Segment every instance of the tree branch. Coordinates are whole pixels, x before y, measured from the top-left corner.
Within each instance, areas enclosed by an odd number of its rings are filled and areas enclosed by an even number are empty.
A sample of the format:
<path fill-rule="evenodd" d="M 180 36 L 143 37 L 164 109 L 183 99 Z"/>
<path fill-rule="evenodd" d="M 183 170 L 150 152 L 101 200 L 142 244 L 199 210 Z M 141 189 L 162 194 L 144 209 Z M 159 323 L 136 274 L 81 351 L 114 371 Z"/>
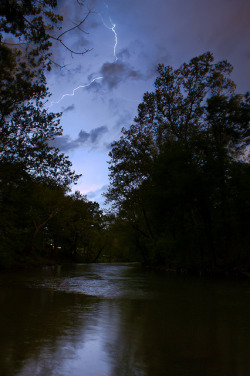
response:
<path fill-rule="evenodd" d="M 63 68 L 64 68 L 69 64 L 61 65 L 59 64 L 54 61 L 50 58 L 48 56 L 48 60 L 53 64 L 62 69 Z"/>
<path fill-rule="evenodd" d="M 78 23 L 78 24 L 71 28 L 65 31 L 59 35 L 56 39 L 60 41 L 60 38 L 67 33 L 72 31 L 77 28 L 79 28 L 87 19 L 92 12 L 90 9 L 89 9 L 87 14 L 83 20 Z"/>
<path fill-rule="evenodd" d="M 82 52 L 78 52 L 74 51 L 66 45 L 65 44 L 63 41 L 57 38 L 51 37 L 53 39 L 60 42 L 71 54 L 80 55 L 82 55 L 92 50 L 90 49 L 84 49 L 86 50 Z"/>
<path fill-rule="evenodd" d="M 92 50 L 90 49 L 84 49 L 86 50 L 82 52 L 78 52 L 73 50 L 69 47 L 62 41 L 61 37 L 67 33 L 72 31 L 75 29 L 80 27 L 86 20 L 92 12 L 90 9 L 89 9 L 87 14 L 82 21 L 81 21 L 76 25 L 60 34 L 59 36 L 55 37 L 49 34 L 47 34 L 48 38 L 57 41 L 63 45 L 63 47 L 67 49 L 71 54 L 78 55 L 83 55 Z M 37 27 L 24 16 L 22 16 L 25 22 L 27 22 L 31 28 L 33 28 L 37 30 L 39 30 Z"/>

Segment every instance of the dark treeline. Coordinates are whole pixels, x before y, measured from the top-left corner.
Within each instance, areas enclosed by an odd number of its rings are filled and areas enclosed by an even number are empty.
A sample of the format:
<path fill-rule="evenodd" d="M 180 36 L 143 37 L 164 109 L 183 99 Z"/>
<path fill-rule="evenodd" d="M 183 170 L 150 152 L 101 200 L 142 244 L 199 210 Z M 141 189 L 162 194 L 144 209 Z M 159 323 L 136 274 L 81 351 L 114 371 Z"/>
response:
<path fill-rule="evenodd" d="M 138 108 L 138 115 L 129 129 L 123 129 L 121 138 L 112 144 L 110 155 L 110 184 L 106 197 L 108 203 L 112 203 L 113 211 L 105 216 L 97 203 L 90 202 L 78 192 L 71 194 L 71 188 L 79 179 L 67 157 L 51 144 L 55 137 L 62 134 L 60 123 L 60 114 L 49 112 L 45 105 L 49 95 L 44 74 L 55 65 L 52 58 L 53 43 L 61 43 L 65 49 L 75 53 L 63 41 L 63 37 L 71 30 L 64 30 L 62 17 L 54 13 L 57 3 L 53 0 L 4 0 L 0 6 L 0 130 L 1 135 L 0 156 L 0 267 L 69 260 L 93 262 L 98 261 L 132 261 L 139 260 L 149 265 L 158 265 L 172 269 L 199 270 L 234 269 L 247 270 L 250 266 L 249 246 L 250 182 L 250 170 L 248 157 L 250 104 L 249 95 L 235 94 L 235 84 L 229 79 L 232 67 L 227 61 L 215 63 L 211 52 L 195 58 L 175 70 L 169 66 L 159 65 L 154 93 L 145 93 L 143 101 Z M 76 6 L 82 6 L 81 2 L 76 2 Z"/>
<path fill-rule="evenodd" d="M 77 192 L 68 195 L 60 186 L 54 186 L 44 181 L 40 182 L 19 170 L 17 171 L 18 166 L 14 164 L 3 166 L 8 169 L 8 174 L 4 173 L 1 165 L 1 229 L 0 266 L 4 267 L 13 266 L 24 266 L 28 264 L 36 264 L 52 262 L 79 261 L 89 262 L 96 261 L 105 245 L 103 233 L 105 227 L 104 218 L 98 204 L 88 201 L 85 196 Z"/>
<path fill-rule="evenodd" d="M 138 106 L 138 114 L 133 125 L 128 129 L 123 129 L 120 140 L 113 143 L 110 155 L 110 175 L 111 183 L 106 197 L 108 202 L 113 202 L 113 207 L 116 211 L 118 220 L 123 222 L 133 247 L 140 251 L 146 264 L 161 265 L 171 269 L 181 269 L 195 271 L 214 271 L 219 269 L 238 270 L 245 270 L 250 267 L 249 239 L 250 191 L 250 168 L 248 156 L 250 107 L 249 94 L 243 95 L 235 94 L 235 84 L 228 78 L 233 67 L 226 61 L 215 63 L 211 53 L 205 53 L 175 70 L 169 66 L 159 65 L 157 78 L 155 82 L 155 92 L 145 93 L 143 102 Z"/>
<path fill-rule="evenodd" d="M 62 133 L 60 122 L 60 114 L 49 112 L 46 105 L 49 94 L 44 73 L 57 65 L 52 59 L 52 49 L 55 43 L 60 44 L 71 53 L 76 53 L 62 40 L 65 35 L 80 26 L 82 22 L 69 30 L 65 30 L 62 17 L 54 12 L 58 1 L 50 0 L 2 0 L 0 7 L 0 133 L 1 138 L 0 151 L 0 267 L 5 267 L 39 263 L 49 259 L 53 261 L 76 258 L 77 249 L 82 261 L 94 261 L 99 257 L 104 246 L 99 236 L 105 226 L 102 212 L 97 203 L 88 202 L 86 198 L 78 193 L 70 194 L 71 187 L 76 183 L 79 177 L 71 168 L 71 163 L 65 155 L 51 145 L 54 138 Z M 82 2 L 76 2 L 76 6 L 83 6 Z"/>

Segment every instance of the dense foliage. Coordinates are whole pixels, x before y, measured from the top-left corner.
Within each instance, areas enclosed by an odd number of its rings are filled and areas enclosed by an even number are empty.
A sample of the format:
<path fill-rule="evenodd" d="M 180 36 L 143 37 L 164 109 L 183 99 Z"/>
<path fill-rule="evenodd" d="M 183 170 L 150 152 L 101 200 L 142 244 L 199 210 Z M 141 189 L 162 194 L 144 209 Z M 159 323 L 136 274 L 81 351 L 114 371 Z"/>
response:
<path fill-rule="evenodd" d="M 56 180 L 66 188 L 77 181 L 78 176 L 71 170 L 71 165 L 66 156 L 60 153 L 58 149 L 49 146 L 49 142 L 55 137 L 63 133 L 59 122 L 60 114 L 50 113 L 44 108 L 44 102 L 49 94 L 46 86 L 45 69 L 51 69 L 51 49 L 54 38 L 51 34 L 54 30 L 60 28 L 57 24 L 62 22 L 62 17 L 54 13 L 57 2 L 53 0 L 4 0 L 0 7 L 0 134 L 1 141 L 0 148 L 0 156 L 1 164 L 21 163 L 26 172 L 36 178 Z"/>
<path fill-rule="evenodd" d="M 50 70 L 53 63 L 51 59 L 53 42 L 61 43 L 65 49 L 74 53 L 63 41 L 63 36 L 71 30 L 66 30 L 56 37 L 54 32 L 62 27 L 62 17 L 54 12 L 57 4 L 56 0 L 3 0 L 0 5 L 0 167 L 0 267 L 23 265 L 47 258 L 56 260 L 66 256 L 71 257 L 79 251 L 87 262 L 98 258 L 103 248 L 100 238 L 103 226 L 102 214 L 97 203 L 89 203 L 86 198 L 78 193 L 69 195 L 72 184 L 76 183 L 79 177 L 71 168 L 71 163 L 66 156 L 50 144 L 54 137 L 62 134 L 59 114 L 49 112 L 45 105 L 48 95 L 45 76 L 46 69 Z"/>
<path fill-rule="evenodd" d="M 250 176 L 250 168 L 247 156 L 250 134 L 249 130 L 250 110 L 249 94 L 241 95 L 235 94 L 235 86 L 229 77 L 232 67 L 226 60 L 215 64 L 211 53 L 205 53 L 175 70 L 171 67 L 159 65 L 154 92 L 145 94 L 143 101 L 138 108 L 138 114 L 133 125 L 128 129 L 123 129 L 121 138 L 112 144 L 110 155 L 110 185 L 106 197 L 108 202 L 112 202 L 118 217 L 126 223 L 127 232 L 140 250 L 145 262 L 164 265 L 170 268 L 201 269 L 211 270 L 220 267 L 250 267 L 249 242 L 249 224 L 250 202 L 249 198 Z"/>

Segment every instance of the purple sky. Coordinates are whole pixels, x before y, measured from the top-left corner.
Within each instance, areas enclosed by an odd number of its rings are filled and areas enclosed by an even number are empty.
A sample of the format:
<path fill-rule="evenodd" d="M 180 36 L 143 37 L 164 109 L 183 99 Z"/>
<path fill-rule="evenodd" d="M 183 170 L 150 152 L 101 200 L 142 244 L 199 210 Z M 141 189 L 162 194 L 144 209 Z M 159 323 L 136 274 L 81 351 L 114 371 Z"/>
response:
<path fill-rule="evenodd" d="M 59 12 L 64 15 L 65 27 L 71 27 L 81 20 L 89 7 L 93 11 L 80 31 L 67 34 L 64 41 L 74 50 L 81 51 L 85 48 L 93 50 L 84 55 L 71 55 L 61 48 L 55 47 L 53 59 L 62 65 L 67 64 L 64 69 L 54 68 L 47 76 L 48 84 L 52 93 L 50 110 L 57 112 L 63 111 L 61 122 L 65 135 L 56 140 L 56 145 L 69 156 L 75 170 L 83 175 L 75 189 L 87 195 L 89 199 L 98 201 L 102 205 L 104 200 L 101 195 L 108 183 L 108 154 L 111 142 L 120 138 L 121 127 L 130 127 L 137 112 L 137 108 L 145 91 L 151 91 L 156 77 L 156 67 L 160 63 L 177 67 L 184 62 L 207 51 L 211 51 L 217 60 L 226 59 L 235 67 L 232 76 L 236 83 L 238 92 L 250 91 L 250 0 L 106 0 L 86 1 L 87 6 L 81 7 L 73 0 L 59 0 Z"/>

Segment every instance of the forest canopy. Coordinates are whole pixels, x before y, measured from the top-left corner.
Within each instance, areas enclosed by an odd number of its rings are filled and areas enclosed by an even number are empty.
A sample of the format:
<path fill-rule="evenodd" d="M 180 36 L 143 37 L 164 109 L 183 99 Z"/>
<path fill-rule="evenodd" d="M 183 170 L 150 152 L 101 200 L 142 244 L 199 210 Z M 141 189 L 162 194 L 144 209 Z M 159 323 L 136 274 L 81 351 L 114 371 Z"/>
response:
<path fill-rule="evenodd" d="M 125 221 L 132 238 L 147 264 L 158 264 L 176 268 L 197 269 L 214 269 L 219 266 L 230 266 L 249 265 L 249 218 L 250 208 L 249 189 L 250 185 L 249 146 L 250 95 L 235 94 L 235 83 L 229 78 L 233 67 L 226 61 L 215 63 L 212 53 L 208 52 L 175 69 L 169 66 L 159 65 L 154 92 L 145 92 L 142 103 L 138 107 L 138 115 L 129 129 L 122 128 L 122 137 L 113 143 L 110 154 L 110 184 L 106 196 L 107 202 L 112 203 L 117 215 Z"/>

